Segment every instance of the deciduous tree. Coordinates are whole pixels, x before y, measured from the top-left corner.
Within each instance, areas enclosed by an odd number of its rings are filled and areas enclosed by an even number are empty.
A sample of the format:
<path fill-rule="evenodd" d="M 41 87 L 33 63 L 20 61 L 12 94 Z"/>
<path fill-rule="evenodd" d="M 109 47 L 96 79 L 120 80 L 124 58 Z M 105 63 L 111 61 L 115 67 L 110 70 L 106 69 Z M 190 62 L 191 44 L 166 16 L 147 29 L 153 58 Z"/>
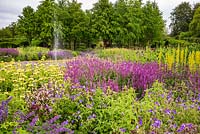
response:
<path fill-rule="evenodd" d="M 171 30 L 171 35 L 174 36 L 178 35 L 182 32 L 187 32 L 189 29 L 189 25 L 191 21 L 193 16 L 191 4 L 190 6 L 189 2 L 183 2 L 180 4 L 176 7 L 175 7 L 171 13 L 171 17 L 170 17 L 172 22 L 171 22 L 170 26 Z"/>
<path fill-rule="evenodd" d="M 200 37 L 200 7 L 196 9 L 193 19 L 189 26 L 190 31 L 192 32 L 193 36 Z"/>
<path fill-rule="evenodd" d="M 31 45 L 31 42 L 35 35 L 35 28 L 36 24 L 35 19 L 35 13 L 33 8 L 29 6 L 28 6 L 24 8 L 23 7 L 22 15 L 19 16 L 18 25 L 18 29 L 22 35 L 23 36 L 25 36 L 27 41 L 28 41 L 29 45 Z"/>

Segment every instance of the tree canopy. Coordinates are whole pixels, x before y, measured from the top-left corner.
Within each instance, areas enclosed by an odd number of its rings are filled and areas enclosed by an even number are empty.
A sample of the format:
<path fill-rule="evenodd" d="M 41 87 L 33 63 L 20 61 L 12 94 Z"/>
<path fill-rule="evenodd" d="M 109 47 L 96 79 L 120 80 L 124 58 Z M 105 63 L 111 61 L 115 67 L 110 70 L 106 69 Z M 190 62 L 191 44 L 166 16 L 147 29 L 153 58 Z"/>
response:
<path fill-rule="evenodd" d="M 200 7 L 198 7 L 195 12 L 194 15 L 193 19 L 189 26 L 189 28 L 193 35 L 197 37 L 200 37 Z"/>
<path fill-rule="evenodd" d="M 172 21 L 170 25 L 171 29 L 171 34 L 172 36 L 176 36 L 178 35 L 182 32 L 187 32 L 189 29 L 189 25 L 192 19 L 193 15 L 192 8 L 189 2 L 183 2 L 180 4 L 176 7 L 175 7 L 171 13 L 171 21 Z"/>
<path fill-rule="evenodd" d="M 36 40 L 43 44 L 48 44 L 49 47 L 53 48 L 54 37 L 58 35 L 63 45 L 63 46 L 72 49 L 74 49 L 82 44 L 86 47 L 91 47 L 92 44 L 102 41 L 107 45 L 111 46 L 132 47 L 136 45 L 140 45 L 144 46 L 148 42 L 152 42 L 161 39 L 164 31 L 164 27 L 165 27 L 163 18 L 158 6 L 157 3 L 148 1 L 147 3 L 143 3 L 142 0 L 118 0 L 114 3 L 112 3 L 108 0 L 98 0 L 98 2 L 94 4 L 93 9 L 84 11 L 80 8 L 82 4 L 77 2 L 77 0 L 43 0 L 40 4 L 35 11 L 32 7 L 28 6 L 23 9 L 22 13 L 19 17 L 18 21 L 16 22 L 17 30 L 20 36 L 25 38 L 29 45 L 35 45 L 33 42 Z M 8 35 L 12 33 L 7 32 Z"/>

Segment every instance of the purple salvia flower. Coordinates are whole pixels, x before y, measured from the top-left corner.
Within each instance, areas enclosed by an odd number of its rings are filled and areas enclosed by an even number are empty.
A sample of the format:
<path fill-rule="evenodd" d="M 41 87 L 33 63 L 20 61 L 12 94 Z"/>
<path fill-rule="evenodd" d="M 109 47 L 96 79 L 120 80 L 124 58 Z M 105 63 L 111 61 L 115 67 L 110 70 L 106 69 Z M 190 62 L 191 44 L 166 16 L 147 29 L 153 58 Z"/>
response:
<path fill-rule="evenodd" d="M 184 124 L 183 124 L 178 128 L 177 132 L 181 132 L 185 129 L 186 125 Z"/>
<path fill-rule="evenodd" d="M 58 120 L 58 119 L 62 116 L 58 115 L 48 121 L 48 123 L 52 124 L 53 123 Z"/>
<path fill-rule="evenodd" d="M 32 127 L 35 126 L 35 125 L 39 118 L 38 117 L 37 115 L 36 117 L 34 117 L 29 125 Z"/>
<path fill-rule="evenodd" d="M 151 125 L 156 128 L 160 128 L 161 124 L 161 121 L 157 119 L 154 119 L 154 123 Z"/>
<path fill-rule="evenodd" d="M 67 120 L 63 122 L 62 122 L 61 126 L 62 124 L 62 126 L 70 124 L 69 123 L 69 121 Z"/>
<path fill-rule="evenodd" d="M 29 113 L 28 113 L 25 118 L 28 119 L 34 115 L 36 113 L 33 111 Z"/>
<path fill-rule="evenodd" d="M 155 102 L 156 105 L 160 106 L 160 103 L 159 102 Z"/>
<path fill-rule="evenodd" d="M 67 132 L 69 130 L 67 128 L 61 127 L 62 128 L 57 128 L 56 131 L 56 133 L 61 134 L 59 133 Z"/>
<path fill-rule="evenodd" d="M 11 101 L 12 97 L 10 97 L 6 100 L 1 102 L 0 109 L 0 123 L 3 123 L 6 119 L 8 115 L 8 103 Z"/>
<path fill-rule="evenodd" d="M 200 111 L 200 106 L 198 106 L 198 111 Z"/>
<path fill-rule="evenodd" d="M 79 103 L 83 103 L 83 100 L 81 99 L 80 98 Z"/>
<path fill-rule="evenodd" d="M 168 109 L 166 109 L 165 112 L 168 116 L 169 115 L 171 114 L 171 111 Z"/>
<path fill-rule="evenodd" d="M 122 128 L 120 128 L 120 131 L 123 133 L 127 132 L 126 131 L 126 129 Z"/>
<path fill-rule="evenodd" d="M 172 110 L 173 115 L 174 114 L 177 114 L 176 110 Z"/>
<path fill-rule="evenodd" d="M 17 49 L 13 48 L 0 48 L 0 56 L 8 56 L 9 55 L 14 56 L 18 56 L 19 55 L 19 51 Z"/>
<path fill-rule="evenodd" d="M 151 109 L 148 111 L 151 113 L 155 112 Z"/>
<path fill-rule="evenodd" d="M 92 119 L 96 118 L 96 114 L 93 114 L 89 116 L 88 119 Z"/>
<path fill-rule="evenodd" d="M 139 121 L 139 125 L 142 126 L 143 124 L 142 118 L 140 116 Z"/>
<path fill-rule="evenodd" d="M 185 123 L 184 125 L 184 123 L 178 128 L 177 132 L 183 132 L 184 130 L 189 131 L 192 129 L 195 129 L 193 127 L 195 126 L 191 123 Z"/>

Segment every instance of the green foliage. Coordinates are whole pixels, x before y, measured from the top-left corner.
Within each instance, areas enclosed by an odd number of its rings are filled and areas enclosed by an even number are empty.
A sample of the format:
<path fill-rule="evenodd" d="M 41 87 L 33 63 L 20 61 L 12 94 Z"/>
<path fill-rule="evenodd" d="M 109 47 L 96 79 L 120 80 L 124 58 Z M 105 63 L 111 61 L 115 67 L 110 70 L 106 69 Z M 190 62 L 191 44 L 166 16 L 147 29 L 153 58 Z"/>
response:
<path fill-rule="evenodd" d="M 54 22 L 54 15 L 56 11 L 56 6 L 54 0 L 44 0 L 38 7 L 38 9 L 37 9 L 35 14 L 36 18 L 36 24 L 35 26 L 37 34 L 37 37 L 41 39 L 42 41 L 43 42 L 49 45 L 50 47 L 53 41 Z"/>
<path fill-rule="evenodd" d="M 139 40 L 144 38 L 144 34 L 143 31 L 144 29 L 142 25 L 143 21 L 142 17 L 143 17 L 142 5 L 141 1 L 137 0 L 136 1 L 130 0 L 126 1 L 122 0 L 118 0 L 120 1 L 117 1 L 114 7 L 115 8 L 114 17 L 116 22 L 115 23 L 115 30 L 116 28 L 115 35 L 115 40 L 118 45 L 118 46 L 122 46 L 122 44 L 126 47 L 131 47 L 136 44 L 140 42 L 141 41 Z"/>
<path fill-rule="evenodd" d="M 151 51 L 147 46 L 146 51 L 144 50 L 137 50 L 125 49 L 121 49 L 117 48 L 107 49 L 97 50 L 96 52 L 98 57 L 106 59 L 111 59 L 113 61 L 117 62 L 124 61 L 141 62 L 143 63 L 148 62 L 156 61 L 157 59 L 157 51 Z"/>
<path fill-rule="evenodd" d="M 143 7 L 144 17 L 143 23 L 144 27 L 144 40 L 152 42 L 154 40 L 158 40 L 162 39 L 164 31 L 164 22 L 162 18 L 162 14 L 159 9 L 158 5 L 154 2 L 152 2 L 148 1 L 146 5 Z"/>
<path fill-rule="evenodd" d="M 39 46 L 40 44 L 41 42 L 42 44 L 41 40 L 37 39 L 33 39 L 31 43 L 31 46 Z"/>
<path fill-rule="evenodd" d="M 114 28 L 113 26 L 114 24 L 114 20 L 113 16 L 114 12 L 112 4 L 108 1 L 110 0 L 99 0 L 94 6 L 92 10 L 92 32 L 96 39 L 100 39 L 104 41 L 109 41 L 113 39 Z"/>
<path fill-rule="evenodd" d="M 87 17 L 85 12 L 81 9 L 81 4 L 76 1 L 69 2 L 68 0 L 66 7 L 64 9 L 68 15 L 68 19 L 67 17 L 65 21 L 64 20 L 65 33 L 64 33 L 66 38 L 70 45 L 70 47 L 73 51 L 74 50 L 78 47 L 79 43 L 85 39 L 85 31 L 87 31 L 87 26 L 89 22 L 89 18 Z"/>
<path fill-rule="evenodd" d="M 168 91 L 164 89 L 162 84 L 156 82 L 151 89 L 148 89 L 143 99 L 141 100 L 136 100 L 136 94 L 133 89 L 127 89 L 124 91 L 119 93 L 115 93 L 108 89 L 107 93 L 103 93 L 100 89 L 91 94 L 80 89 L 82 88 L 71 91 L 68 97 L 65 97 L 57 101 L 54 106 L 54 113 L 61 115 L 65 115 L 59 120 L 63 121 L 67 119 L 69 122 L 69 127 L 75 131 L 75 133 L 85 132 L 90 133 L 112 133 L 110 132 L 118 133 L 122 133 L 124 129 L 125 133 L 135 132 L 140 133 L 148 133 L 153 131 L 160 132 L 173 132 L 177 131 L 177 126 L 179 126 L 184 122 L 189 122 L 193 124 L 198 124 L 200 119 L 196 118 L 200 115 L 197 110 L 197 105 L 193 106 L 196 108 L 191 108 L 190 105 L 192 105 L 192 101 L 188 99 L 183 106 L 181 102 L 175 103 L 174 101 L 179 97 L 185 100 L 183 96 L 179 96 L 175 95 L 179 92 L 173 91 Z M 161 120 L 160 126 L 156 128 L 152 125 L 155 119 Z M 191 97 L 196 94 L 190 93 Z M 186 110 L 184 106 L 188 108 Z"/>
<path fill-rule="evenodd" d="M 94 93 L 93 97 L 86 92 L 82 91 L 82 92 L 79 96 L 75 97 L 73 101 L 69 98 L 64 98 L 60 100 L 55 105 L 55 110 L 56 114 L 64 115 L 63 119 L 66 119 L 70 121 L 74 120 L 74 124 L 72 124 L 71 128 L 75 129 L 75 132 L 83 132 L 83 131 L 91 133 L 93 132 L 102 133 L 115 132 L 119 132 L 120 128 L 125 128 L 134 129 L 136 125 L 135 124 L 131 124 L 131 121 L 134 120 L 137 122 L 137 120 L 133 114 L 132 115 L 131 105 L 133 102 L 135 97 L 132 89 L 123 93 L 115 94 L 111 95 L 112 91 L 111 93 L 106 95 L 102 92 L 103 91 L 99 89 Z M 71 97 L 74 95 L 74 96 L 78 95 L 76 91 L 71 93 Z"/>
<path fill-rule="evenodd" d="M 197 8 L 193 17 L 193 19 L 189 26 L 190 31 L 192 32 L 193 36 L 198 37 L 200 37 L 200 7 L 198 8 Z"/>
<path fill-rule="evenodd" d="M 0 38 L 11 38 L 12 36 L 12 34 L 9 28 L 10 27 L 8 27 L 0 29 Z"/>
<path fill-rule="evenodd" d="M 179 40 L 171 38 L 169 40 L 168 38 L 169 44 L 172 48 L 173 47 L 179 47 L 177 46 L 184 47 L 188 47 L 189 50 L 196 50 L 196 51 L 200 50 L 200 46 L 199 43 L 191 43 L 185 40 Z"/>
<path fill-rule="evenodd" d="M 29 45 L 31 45 L 31 42 L 35 35 L 35 24 L 36 26 L 35 22 L 34 9 L 29 6 L 28 6 L 24 8 L 23 7 L 22 16 L 19 16 L 20 20 L 19 18 L 18 25 L 18 29 L 22 34 L 23 35 L 26 37 L 26 41 L 27 40 Z"/>
<path fill-rule="evenodd" d="M 18 49 L 20 53 L 19 58 L 18 56 L 16 60 L 25 61 L 37 60 L 41 60 L 41 59 L 43 55 L 46 56 L 47 56 L 47 54 L 49 50 L 48 48 L 36 47 L 20 47 L 22 48 L 18 48 Z"/>
<path fill-rule="evenodd" d="M 189 29 L 189 25 L 191 21 L 193 16 L 191 4 L 190 6 L 189 2 L 183 2 L 180 4 L 176 7 L 175 7 L 171 13 L 171 21 L 172 21 L 170 25 L 171 29 L 172 29 L 171 34 L 173 36 L 179 35 L 182 32 L 187 32 Z"/>
<path fill-rule="evenodd" d="M 190 32 L 181 32 L 179 36 L 179 39 L 184 39 L 190 37 L 191 37 L 192 33 Z"/>

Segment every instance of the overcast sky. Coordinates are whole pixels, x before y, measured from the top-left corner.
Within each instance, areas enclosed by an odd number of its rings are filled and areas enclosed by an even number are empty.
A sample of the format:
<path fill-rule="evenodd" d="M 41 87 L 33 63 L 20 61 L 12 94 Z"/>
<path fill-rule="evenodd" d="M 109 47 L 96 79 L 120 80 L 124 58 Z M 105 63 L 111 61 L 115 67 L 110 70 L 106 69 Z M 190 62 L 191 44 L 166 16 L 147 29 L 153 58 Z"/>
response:
<path fill-rule="evenodd" d="M 28 5 L 36 9 L 40 1 L 41 0 L 0 0 L 0 28 L 7 26 L 12 22 L 15 22 L 18 18 L 18 17 L 21 13 L 23 8 Z M 158 4 L 160 9 L 163 14 L 164 21 L 165 20 L 167 20 L 167 24 L 171 23 L 170 22 L 170 18 L 169 20 L 170 13 L 172 10 L 173 9 L 182 2 L 185 1 L 189 2 L 193 5 L 195 3 L 200 2 L 200 0 L 155 0 Z M 92 5 L 98 1 L 99 0 L 77 0 L 83 4 L 82 7 L 84 9 L 90 9 L 94 6 Z M 114 3 L 117 0 L 109 0 Z M 143 2 L 147 1 L 148 0 L 143 0 Z"/>

